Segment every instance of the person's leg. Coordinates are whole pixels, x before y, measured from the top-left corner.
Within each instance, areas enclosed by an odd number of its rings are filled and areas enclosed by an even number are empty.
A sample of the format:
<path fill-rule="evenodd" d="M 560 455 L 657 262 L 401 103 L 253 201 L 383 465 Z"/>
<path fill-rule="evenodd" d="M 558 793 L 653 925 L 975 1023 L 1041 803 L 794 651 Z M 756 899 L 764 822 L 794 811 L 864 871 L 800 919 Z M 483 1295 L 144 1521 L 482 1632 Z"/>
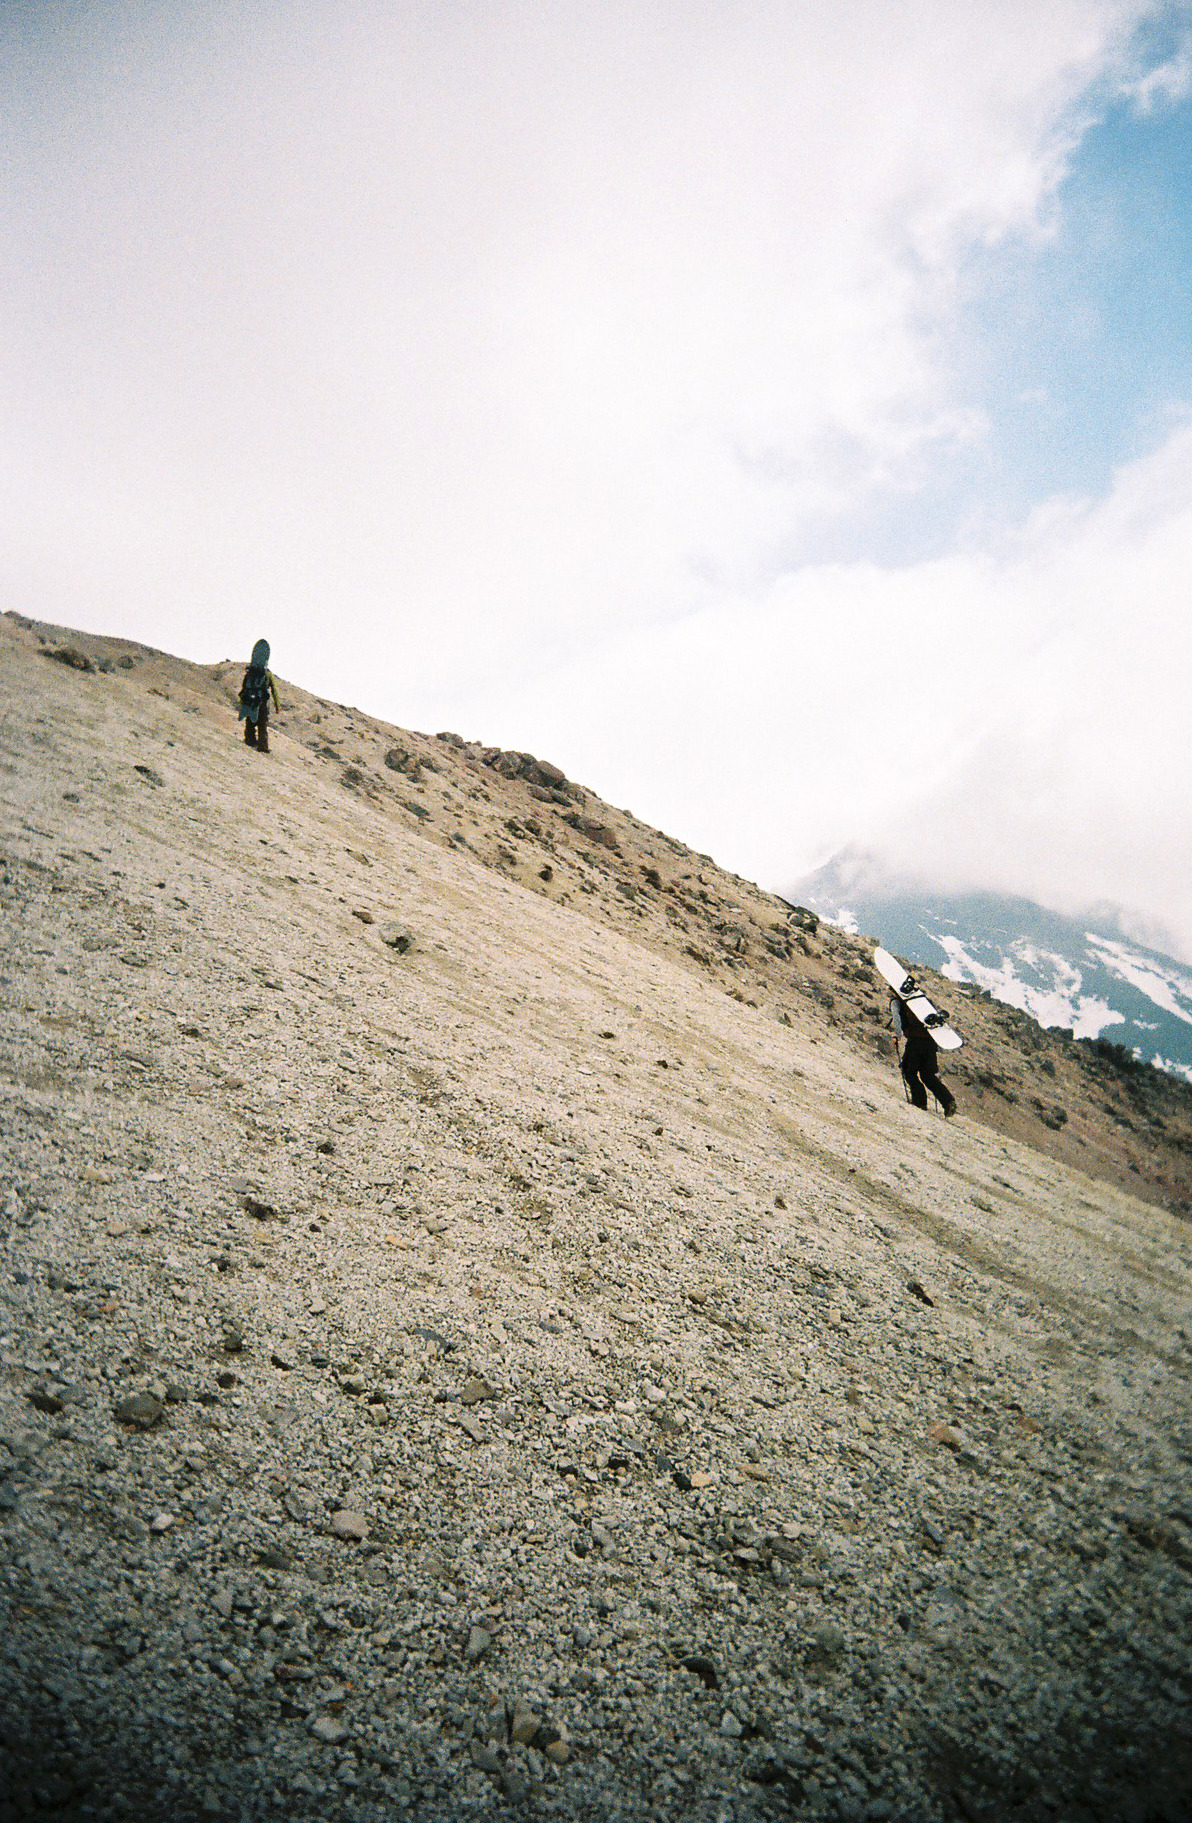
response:
<path fill-rule="evenodd" d="M 258 750 L 263 753 L 268 753 L 269 749 L 268 736 L 268 695 L 263 698 L 261 705 L 258 720 L 258 738 L 257 742 Z"/>
<path fill-rule="evenodd" d="M 913 1059 L 908 1057 L 903 1063 L 902 1072 L 909 1090 L 912 1105 L 922 1110 L 926 1110 L 928 1103 L 927 1092 L 920 1078 L 918 1069 Z"/>
<path fill-rule="evenodd" d="M 950 1090 L 937 1073 L 933 1072 L 921 1071 L 923 1081 L 932 1094 L 943 1107 L 946 1115 L 953 1113 L 956 1107 L 955 1099 Z"/>
<path fill-rule="evenodd" d="M 257 733 L 256 724 L 251 718 L 246 717 L 244 726 L 245 730 L 244 738 L 247 746 L 252 747 L 256 747 Z"/>

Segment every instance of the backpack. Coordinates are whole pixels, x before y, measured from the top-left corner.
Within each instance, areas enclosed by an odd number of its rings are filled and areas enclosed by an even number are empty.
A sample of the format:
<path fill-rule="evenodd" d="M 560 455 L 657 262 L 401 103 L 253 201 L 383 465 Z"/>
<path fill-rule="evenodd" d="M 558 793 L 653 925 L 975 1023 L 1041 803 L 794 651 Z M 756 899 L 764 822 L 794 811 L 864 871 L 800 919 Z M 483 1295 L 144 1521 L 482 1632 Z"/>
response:
<path fill-rule="evenodd" d="M 267 685 L 268 674 L 263 666 L 251 665 L 244 674 L 239 696 L 240 706 L 239 720 L 246 719 L 254 723 L 258 721 Z"/>

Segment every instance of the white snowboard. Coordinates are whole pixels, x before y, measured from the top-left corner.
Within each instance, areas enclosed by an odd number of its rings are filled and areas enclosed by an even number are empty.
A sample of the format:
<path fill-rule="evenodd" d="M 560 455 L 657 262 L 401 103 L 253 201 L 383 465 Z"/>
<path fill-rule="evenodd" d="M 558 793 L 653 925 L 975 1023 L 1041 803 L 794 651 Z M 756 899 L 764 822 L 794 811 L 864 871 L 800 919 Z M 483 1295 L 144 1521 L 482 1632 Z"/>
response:
<path fill-rule="evenodd" d="M 938 1011 L 928 997 L 918 986 L 912 974 L 888 951 L 880 947 L 875 951 L 874 964 L 882 979 L 898 994 L 916 1019 L 925 1027 L 940 1050 L 951 1051 L 959 1049 L 964 1041 L 947 1022 L 946 1015 Z"/>

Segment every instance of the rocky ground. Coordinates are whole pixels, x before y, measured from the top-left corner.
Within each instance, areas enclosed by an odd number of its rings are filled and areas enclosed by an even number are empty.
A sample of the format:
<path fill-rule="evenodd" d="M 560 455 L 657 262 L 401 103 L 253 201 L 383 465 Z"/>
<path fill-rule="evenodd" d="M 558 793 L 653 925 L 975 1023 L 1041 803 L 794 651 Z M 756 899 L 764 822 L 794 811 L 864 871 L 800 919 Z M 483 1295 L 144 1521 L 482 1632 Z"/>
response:
<path fill-rule="evenodd" d="M 881 1043 L 864 945 L 809 924 L 529 758 L 386 728 L 287 687 L 268 759 L 241 746 L 229 700 L 241 667 L 198 667 L 5 618 L 0 623 L 4 1042 L 0 1072 L 0 1816 L 194 1818 L 967 1819 L 1182 1819 L 1192 1803 L 1192 1341 L 1187 1093 L 1045 1036 L 988 1003 L 951 1003 L 967 1037 L 962 1118 L 947 1124 L 907 1109 Z"/>

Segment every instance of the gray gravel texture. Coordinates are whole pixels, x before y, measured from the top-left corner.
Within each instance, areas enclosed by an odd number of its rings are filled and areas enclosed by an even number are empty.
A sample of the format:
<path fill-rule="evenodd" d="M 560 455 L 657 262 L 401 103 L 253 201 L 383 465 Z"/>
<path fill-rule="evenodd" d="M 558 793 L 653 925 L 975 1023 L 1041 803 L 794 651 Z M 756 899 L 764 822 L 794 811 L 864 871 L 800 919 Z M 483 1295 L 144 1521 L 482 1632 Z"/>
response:
<path fill-rule="evenodd" d="M 100 673 L 46 661 L 33 639 L 3 626 L 0 984 L 0 1823 L 12 1818 L 576 1819 L 1086 1819 L 1178 1823 L 1192 1801 L 1192 1442 L 1189 1224 L 982 1127 L 916 1116 L 883 1066 L 805 1009 L 785 1024 L 667 959 L 398 822 L 277 726 L 269 760 L 243 749 L 226 706 L 130 666 Z"/>

